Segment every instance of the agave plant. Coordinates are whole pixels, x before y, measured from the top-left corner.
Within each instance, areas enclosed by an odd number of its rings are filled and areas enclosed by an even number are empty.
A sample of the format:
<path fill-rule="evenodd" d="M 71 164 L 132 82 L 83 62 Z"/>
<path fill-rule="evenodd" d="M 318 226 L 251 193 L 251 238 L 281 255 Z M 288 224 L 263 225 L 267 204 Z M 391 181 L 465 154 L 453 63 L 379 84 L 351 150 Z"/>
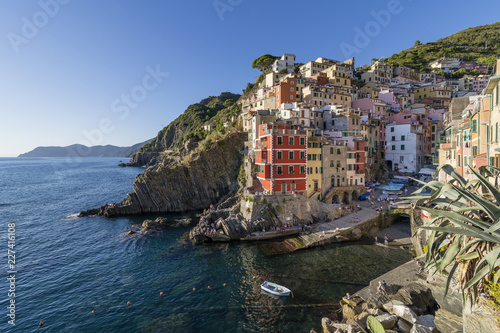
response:
<path fill-rule="evenodd" d="M 433 271 L 448 274 L 445 292 L 445 296 L 448 291 L 451 280 L 455 276 L 464 296 L 470 295 L 473 301 L 477 300 L 478 294 L 483 291 L 488 283 L 498 284 L 499 274 L 494 274 L 500 265 L 500 193 L 494 185 L 489 182 L 488 177 L 496 177 L 485 167 L 481 167 L 478 172 L 470 167 L 470 172 L 477 177 L 472 180 L 465 180 L 451 165 L 444 165 L 436 171 L 443 171 L 453 179 L 446 183 L 435 181 L 426 183 L 416 180 L 424 185 L 410 197 L 406 198 L 406 202 L 412 202 L 414 207 L 418 207 L 430 213 L 428 224 L 419 228 L 430 231 L 427 242 L 427 250 L 423 257 L 424 263 L 423 268 L 435 269 Z M 431 193 L 426 195 L 422 194 L 425 189 L 430 189 Z M 499 169 L 488 167 L 494 172 Z"/>

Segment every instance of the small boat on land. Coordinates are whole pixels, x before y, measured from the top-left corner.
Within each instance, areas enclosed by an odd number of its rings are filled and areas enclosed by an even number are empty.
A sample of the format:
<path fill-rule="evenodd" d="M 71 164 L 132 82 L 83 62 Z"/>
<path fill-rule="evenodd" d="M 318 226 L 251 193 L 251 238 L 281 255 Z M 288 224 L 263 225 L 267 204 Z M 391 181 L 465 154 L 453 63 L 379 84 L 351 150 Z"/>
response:
<path fill-rule="evenodd" d="M 285 287 L 271 282 L 266 281 L 261 285 L 261 289 L 265 291 L 274 295 L 281 296 L 289 296 L 291 292 L 290 289 L 289 289 Z"/>
<path fill-rule="evenodd" d="M 404 184 L 408 182 L 408 177 L 404 176 L 394 176 L 394 178 L 392 180 L 393 183 L 400 184 Z"/>

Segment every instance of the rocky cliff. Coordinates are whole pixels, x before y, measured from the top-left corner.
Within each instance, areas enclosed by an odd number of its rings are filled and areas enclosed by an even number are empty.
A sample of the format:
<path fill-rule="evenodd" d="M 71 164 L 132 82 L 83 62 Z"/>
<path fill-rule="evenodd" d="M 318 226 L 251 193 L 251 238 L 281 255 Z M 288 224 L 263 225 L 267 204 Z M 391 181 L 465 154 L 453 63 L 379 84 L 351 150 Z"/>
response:
<path fill-rule="evenodd" d="M 216 202 L 233 189 L 238 187 L 238 175 L 242 161 L 242 156 L 240 152 L 244 147 L 244 142 L 247 137 L 247 133 L 234 133 L 226 135 L 226 137 L 211 144 L 211 146 L 193 155 L 186 162 L 174 164 L 164 163 L 160 158 L 155 165 L 136 177 L 134 184 L 133 191 L 120 203 L 103 206 L 99 208 L 81 212 L 79 216 L 92 215 L 100 215 L 108 217 L 149 213 L 158 213 L 177 212 L 203 209 Z"/>

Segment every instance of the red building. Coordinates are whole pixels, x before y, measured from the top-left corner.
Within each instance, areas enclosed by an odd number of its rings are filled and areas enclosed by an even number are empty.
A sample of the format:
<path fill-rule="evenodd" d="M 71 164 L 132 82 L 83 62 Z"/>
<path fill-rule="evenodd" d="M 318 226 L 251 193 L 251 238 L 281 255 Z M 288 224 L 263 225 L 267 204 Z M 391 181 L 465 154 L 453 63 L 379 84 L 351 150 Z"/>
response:
<path fill-rule="evenodd" d="M 271 194 L 280 193 L 305 193 L 306 189 L 306 164 L 307 136 L 305 130 L 299 130 L 297 126 L 270 124 L 263 124 L 259 126 L 259 137 L 255 154 L 255 163 L 257 167 L 258 178 L 266 192 Z"/>

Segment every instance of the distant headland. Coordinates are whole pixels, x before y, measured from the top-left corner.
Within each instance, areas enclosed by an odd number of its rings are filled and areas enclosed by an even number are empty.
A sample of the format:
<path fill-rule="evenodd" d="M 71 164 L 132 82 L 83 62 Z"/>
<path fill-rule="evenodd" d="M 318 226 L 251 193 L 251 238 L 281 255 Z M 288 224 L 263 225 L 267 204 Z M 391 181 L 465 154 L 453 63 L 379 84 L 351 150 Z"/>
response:
<path fill-rule="evenodd" d="M 63 147 L 57 146 L 38 147 L 26 153 L 20 155 L 17 157 L 130 157 L 136 153 L 142 146 L 152 140 L 147 140 L 147 141 L 139 143 L 129 147 L 122 147 L 111 145 L 101 145 L 88 147 L 84 145 L 78 144 Z"/>

